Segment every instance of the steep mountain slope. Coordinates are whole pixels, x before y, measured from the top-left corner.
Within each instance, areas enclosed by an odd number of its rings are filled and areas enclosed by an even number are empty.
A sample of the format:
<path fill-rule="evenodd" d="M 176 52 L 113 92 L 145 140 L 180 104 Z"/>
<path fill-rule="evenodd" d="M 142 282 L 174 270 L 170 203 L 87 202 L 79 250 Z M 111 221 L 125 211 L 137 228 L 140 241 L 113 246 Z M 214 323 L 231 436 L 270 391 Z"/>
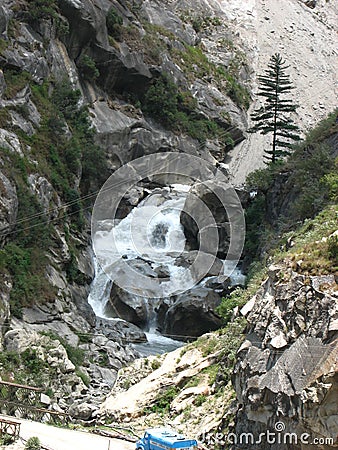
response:
<path fill-rule="evenodd" d="M 337 77 L 338 68 L 337 59 L 337 34 L 338 10 L 336 2 L 323 0 L 311 2 L 295 0 L 287 0 L 282 3 L 277 0 L 259 0 L 244 2 L 240 7 L 236 1 L 218 1 L 227 18 L 232 19 L 234 29 L 237 31 L 252 64 L 254 72 L 252 90 L 257 91 L 255 77 L 261 74 L 272 54 L 279 52 L 286 60 L 290 67 L 288 72 L 295 87 L 293 98 L 299 105 L 297 112 L 297 121 L 304 132 L 321 120 L 336 107 L 338 94 Z M 243 183 L 248 173 L 254 168 L 262 167 L 262 157 L 264 148 L 270 141 L 260 135 L 249 135 L 247 139 L 230 152 L 230 159 L 229 164 L 233 182 L 237 184 Z M 249 112 L 256 107 L 256 101 L 254 101 Z"/>

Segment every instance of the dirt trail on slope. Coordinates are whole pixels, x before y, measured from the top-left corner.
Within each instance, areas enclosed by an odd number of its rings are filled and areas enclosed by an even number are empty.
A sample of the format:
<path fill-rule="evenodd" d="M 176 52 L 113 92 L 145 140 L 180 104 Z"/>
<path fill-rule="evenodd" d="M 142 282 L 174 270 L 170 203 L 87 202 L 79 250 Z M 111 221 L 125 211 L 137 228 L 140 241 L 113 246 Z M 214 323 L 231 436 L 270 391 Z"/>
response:
<path fill-rule="evenodd" d="M 297 121 L 302 128 L 306 130 L 323 118 L 337 106 L 337 75 L 338 70 L 337 57 L 338 4 L 332 0 L 319 0 L 315 9 L 311 9 L 299 0 L 248 0 L 242 3 L 235 0 L 218 0 L 226 17 L 232 21 L 234 30 L 239 36 L 247 49 L 248 58 L 253 65 L 256 77 L 264 71 L 271 55 L 278 52 L 284 57 L 290 66 L 288 72 L 296 88 L 293 92 L 293 98 L 300 106 L 297 112 Z M 229 166 L 232 177 L 232 182 L 236 185 L 243 183 L 247 174 L 254 169 L 263 166 L 262 159 L 264 148 L 269 142 L 262 135 L 249 135 L 248 139 L 234 149 L 229 155 Z M 254 83 L 254 91 L 258 85 Z M 253 109 L 257 106 L 256 99 Z"/>

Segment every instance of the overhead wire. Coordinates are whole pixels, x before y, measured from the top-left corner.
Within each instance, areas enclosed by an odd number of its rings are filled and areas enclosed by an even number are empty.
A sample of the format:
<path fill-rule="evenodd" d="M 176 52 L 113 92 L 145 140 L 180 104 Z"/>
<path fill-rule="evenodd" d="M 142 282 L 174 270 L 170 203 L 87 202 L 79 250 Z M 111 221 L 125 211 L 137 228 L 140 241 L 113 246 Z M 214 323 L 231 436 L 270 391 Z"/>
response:
<path fill-rule="evenodd" d="M 41 217 L 45 217 L 52 213 L 56 213 L 60 211 L 65 210 L 69 207 L 77 204 L 82 201 L 90 199 L 97 196 L 101 192 L 109 191 L 114 189 L 126 183 L 125 179 L 114 184 L 110 187 L 102 188 L 84 196 L 80 196 L 76 199 L 69 202 L 63 203 L 62 205 L 51 208 L 41 212 L 32 214 L 24 217 L 11 223 L 11 227 L 14 227 L 23 223 L 28 222 L 37 218 Z M 20 232 L 28 230 L 39 226 L 43 224 L 48 224 L 55 221 L 60 220 L 59 216 L 54 218 L 45 220 L 40 223 L 24 228 L 20 229 Z M 88 207 L 83 208 L 78 208 L 77 210 L 70 213 L 67 212 L 67 216 L 74 215 L 78 213 L 92 208 L 93 204 Z M 220 133 L 217 137 L 221 139 L 229 134 L 230 130 L 237 128 L 233 126 Z M 17 233 L 17 230 L 13 230 L 9 232 L 1 231 L 0 236 L 6 236 L 11 235 Z M 205 148 L 205 143 L 200 143 L 196 148 L 197 152 Z M 243 139 L 236 139 L 235 144 L 239 141 Z M 158 163 L 158 168 L 161 168 L 161 163 Z"/>

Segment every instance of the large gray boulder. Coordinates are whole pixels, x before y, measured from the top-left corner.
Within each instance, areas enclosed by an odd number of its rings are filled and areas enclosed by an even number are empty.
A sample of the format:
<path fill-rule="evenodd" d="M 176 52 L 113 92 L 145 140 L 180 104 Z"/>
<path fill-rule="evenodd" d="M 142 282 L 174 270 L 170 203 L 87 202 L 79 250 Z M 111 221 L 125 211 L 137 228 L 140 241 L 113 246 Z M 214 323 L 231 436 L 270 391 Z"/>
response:
<path fill-rule="evenodd" d="M 161 313 L 164 322 L 160 324 L 160 328 L 163 334 L 178 340 L 188 340 L 199 336 L 207 332 L 218 329 L 222 325 L 222 321 L 215 310 L 221 301 L 221 297 L 217 293 L 210 289 L 201 287 L 186 292 L 180 295 L 168 309 L 165 314 Z"/>
<path fill-rule="evenodd" d="M 146 326 L 148 321 L 148 301 L 146 298 L 132 294 L 124 290 L 115 284 L 113 284 L 110 296 L 109 303 L 106 308 L 107 314 L 111 317 L 117 317 L 136 325 L 142 328 Z"/>
<path fill-rule="evenodd" d="M 106 319 L 96 317 L 96 332 L 105 334 L 103 335 L 116 342 L 124 343 L 135 343 L 146 342 L 147 340 L 145 333 L 139 328 L 135 325 L 124 320 L 120 319 Z"/>
<path fill-rule="evenodd" d="M 187 245 L 188 249 L 196 250 L 199 249 L 203 252 L 213 254 L 222 259 L 226 258 L 235 259 L 240 256 L 241 252 L 240 241 L 238 243 L 238 248 L 232 247 L 233 254 L 228 255 L 231 233 L 231 229 L 241 232 L 244 225 L 242 206 L 236 192 L 232 187 L 225 185 L 223 181 L 219 181 L 215 179 L 204 183 L 198 183 L 193 186 L 188 195 L 181 216 L 181 221 L 187 241 Z"/>

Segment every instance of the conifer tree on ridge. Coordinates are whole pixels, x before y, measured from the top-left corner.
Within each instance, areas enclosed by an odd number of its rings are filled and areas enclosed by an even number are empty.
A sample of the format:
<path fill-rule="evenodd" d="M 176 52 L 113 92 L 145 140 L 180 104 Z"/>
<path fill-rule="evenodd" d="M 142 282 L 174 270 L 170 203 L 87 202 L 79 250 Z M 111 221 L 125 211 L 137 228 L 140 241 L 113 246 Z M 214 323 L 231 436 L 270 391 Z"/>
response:
<path fill-rule="evenodd" d="M 294 87 L 291 82 L 289 76 L 285 71 L 289 67 L 278 52 L 271 57 L 264 75 L 259 76 L 258 79 L 260 85 L 257 95 L 265 98 L 265 103 L 251 114 L 251 120 L 256 123 L 248 132 L 258 132 L 264 135 L 272 133 L 272 140 L 271 149 L 265 151 L 265 159 L 269 162 L 275 163 L 278 160 L 288 155 L 293 145 L 293 141 L 299 141 L 300 137 L 298 133 L 299 128 L 294 122 L 291 117 L 291 113 L 295 112 L 298 106 L 290 99 L 284 97 L 284 95 L 290 93 Z"/>

